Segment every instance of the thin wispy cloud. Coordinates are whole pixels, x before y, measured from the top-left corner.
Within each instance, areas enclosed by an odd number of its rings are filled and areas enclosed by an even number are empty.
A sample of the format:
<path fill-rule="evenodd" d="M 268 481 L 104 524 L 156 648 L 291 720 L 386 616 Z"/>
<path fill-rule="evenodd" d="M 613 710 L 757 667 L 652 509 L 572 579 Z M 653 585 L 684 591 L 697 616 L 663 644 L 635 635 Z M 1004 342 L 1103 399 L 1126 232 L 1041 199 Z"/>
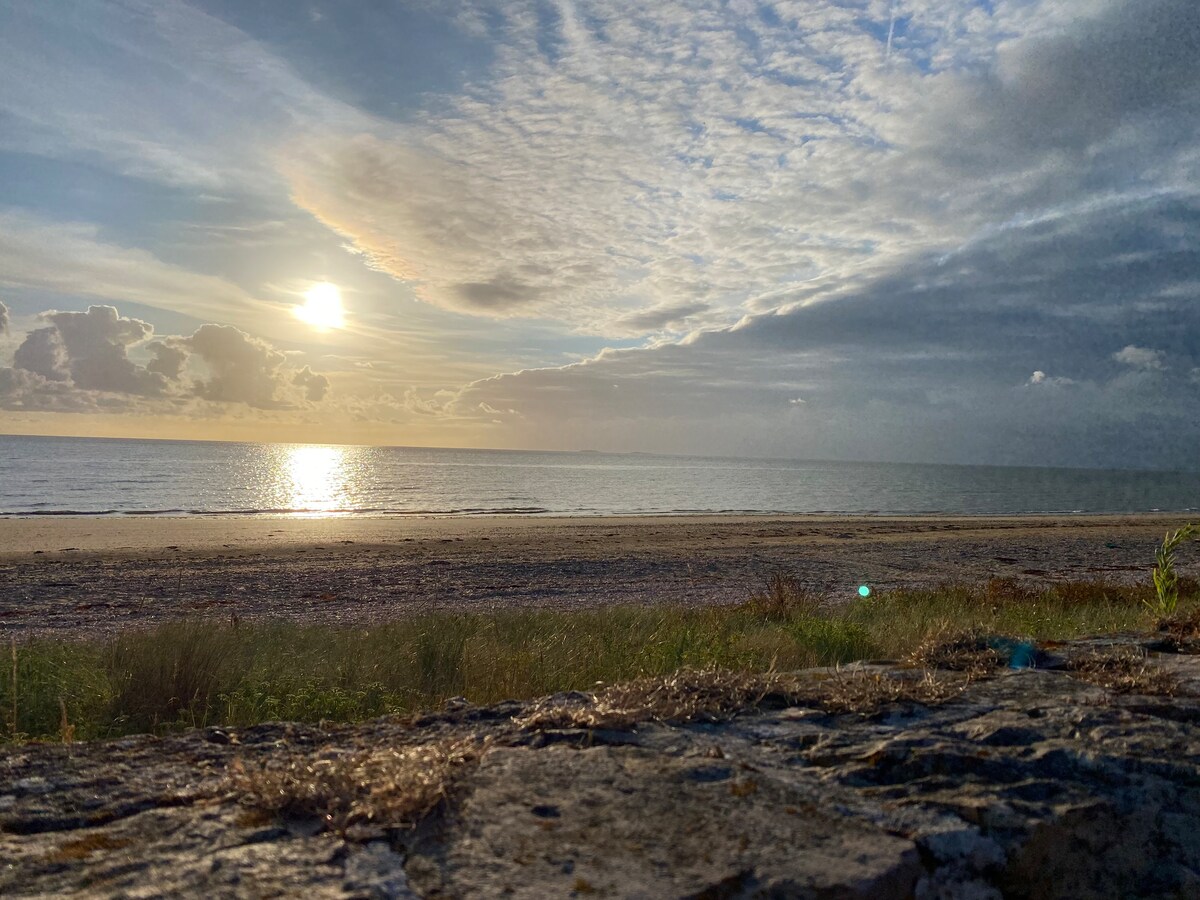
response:
<path fill-rule="evenodd" d="M 744 9 L 698 10 L 675 4 L 561 5 L 548 14 L 535 5 L 505 4 L 496 69 L 490 83 L 470 86 L 445 115 L 397 133 L 324 137 L 285 164 L 298 202 L 351 240 L 376 267 L 413 282 L 427 301 L 483 316 L 550 316 L 582 329 L 619 331 L 647 308 L 694 306 L 693 324 L 728 321 L 747 303 L 783 284 L 827 276 L 910 245 L 912 239 L 838 187 L 885 161 L 889 152 L 873 122 L 885 104 L 874 76 L 884 49 L 852 11 L 823 3 L 781 28 Z"/>
<path fill-rule="evenodd" d="M 236 320 L 247 315 L 256 306 L 256 299 L 232 282 L 162 261 L 143 249 L 118 245 L 101 239 L 98 227 L 90 224 L 51 222 L 24 213 L 0 210 L 0 285 L 12 288 L 26 288 L 94 299 L 120 298 L 152 307 L 170 309 L 197 318 L 216 317 L 222 320 Z"/>

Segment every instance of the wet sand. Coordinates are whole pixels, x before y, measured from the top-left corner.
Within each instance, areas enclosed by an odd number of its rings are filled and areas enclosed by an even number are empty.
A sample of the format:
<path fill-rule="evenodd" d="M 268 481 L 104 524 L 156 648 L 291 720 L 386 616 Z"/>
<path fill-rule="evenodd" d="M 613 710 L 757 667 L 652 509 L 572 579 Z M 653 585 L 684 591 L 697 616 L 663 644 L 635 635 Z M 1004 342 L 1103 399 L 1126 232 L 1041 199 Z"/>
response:
<path fill-rule="evenodd" d="M 20 638 L 42 634 L 78 636 L 108 633 L 183 617 L 209 616 L 364 624 L 440 609 L 483 611 L 508 607 L 584 608 L 619 603 L 681 603 L 693 605 L 740 602 L 773 571 L 789 572 L 833 601 L 852 597 L 861 582 L 881 590 L 907 585 L 1012 577 L 1029 581 L 1146 578 L 1163 532 L 1186 522 L 1185 517 L 1161 515 L 975 517 L 695 516 L 612 518 L 533 518 L 529 517 L 324 519 L 241 517 L 119 518 L 81 517 L 0 519 L 0 635 Z M 1200 576 L 1200 554 L 1186 549 L 1180 556 L 1180 572 Z"/>

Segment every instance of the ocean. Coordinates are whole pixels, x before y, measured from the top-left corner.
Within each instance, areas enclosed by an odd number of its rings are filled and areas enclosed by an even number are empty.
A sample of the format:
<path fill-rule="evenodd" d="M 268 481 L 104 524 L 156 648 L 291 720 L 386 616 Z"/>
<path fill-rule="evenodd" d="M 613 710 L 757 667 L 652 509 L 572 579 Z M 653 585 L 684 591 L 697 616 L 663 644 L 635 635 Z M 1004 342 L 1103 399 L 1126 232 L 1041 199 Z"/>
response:
<path fill-rule="evenodd" d="M 1200 473 L 748 459 L 585 452 L 549 452 L 0 436 L 0 515 L 270 515 L 329 516 L 530 514 L 535 515 L 607 515 L 709 513 L 1021 514 L 1191 511 L 1200 508 Z"/>

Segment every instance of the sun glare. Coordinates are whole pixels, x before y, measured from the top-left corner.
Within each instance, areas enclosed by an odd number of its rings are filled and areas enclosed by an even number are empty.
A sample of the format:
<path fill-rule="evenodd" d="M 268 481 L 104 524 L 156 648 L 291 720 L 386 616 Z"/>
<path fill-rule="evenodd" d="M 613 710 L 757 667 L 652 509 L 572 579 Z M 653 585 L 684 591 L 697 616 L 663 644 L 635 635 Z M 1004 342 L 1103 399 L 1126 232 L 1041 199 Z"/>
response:
<path fill-rule="evenodd" d="M 344 321 L 344 313 L 340 291 L 336 285 L 326 282 L 316 284 L 305 293 L 305 303 L 293 308 L 295 315 L 303 321 L 319 329 L 324 330 L 343 327 Z"/>
<path fill-rule="evenodd" d="M 329 446 L 296 446 L 288 448 L 286 457 L 281 461 L 281 474 L 286 477 L 290 490 L 289 507 L 302 515 L 321 516 L 334 514 L 349 504 L 348 493 L 347 455 L 344 448 Z"/>

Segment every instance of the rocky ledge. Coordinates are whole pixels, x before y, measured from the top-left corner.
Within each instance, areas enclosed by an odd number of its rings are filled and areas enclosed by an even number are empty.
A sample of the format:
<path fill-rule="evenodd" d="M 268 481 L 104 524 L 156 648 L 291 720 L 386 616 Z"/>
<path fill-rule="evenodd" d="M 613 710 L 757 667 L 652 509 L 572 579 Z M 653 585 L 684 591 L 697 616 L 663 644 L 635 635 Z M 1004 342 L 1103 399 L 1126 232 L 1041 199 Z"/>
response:
<path fill-rule="evenodd" d="M 952 672 L 882 664 L 726 681 L 710 673 L 485 708 L 454 702 L 437 715 L 348 726 L 269 725 L 84 744 L 19 746 L 0 752 L 0 894 L 122 896 L 488 897 L 813 898 L 1200 897 L 1200 659 L 1168 639 L 1125 636 L 1037 648 L 1033 668 L 1006 669 L 1005 647 L 994 642 L 926 656 L 924 666 L 953 666 Z"/>

